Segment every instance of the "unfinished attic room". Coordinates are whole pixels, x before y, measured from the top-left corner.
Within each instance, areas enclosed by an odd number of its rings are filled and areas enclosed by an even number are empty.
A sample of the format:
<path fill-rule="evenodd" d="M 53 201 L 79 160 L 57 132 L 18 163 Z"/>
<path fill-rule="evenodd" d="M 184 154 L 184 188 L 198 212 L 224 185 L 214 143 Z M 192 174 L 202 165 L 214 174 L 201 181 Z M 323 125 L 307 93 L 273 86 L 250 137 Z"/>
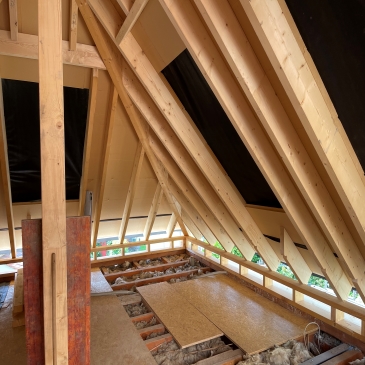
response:
<path fill-rule="evenodd" d="M 0 0 L 0 365 L 365 365 L 365 0 Z"/>

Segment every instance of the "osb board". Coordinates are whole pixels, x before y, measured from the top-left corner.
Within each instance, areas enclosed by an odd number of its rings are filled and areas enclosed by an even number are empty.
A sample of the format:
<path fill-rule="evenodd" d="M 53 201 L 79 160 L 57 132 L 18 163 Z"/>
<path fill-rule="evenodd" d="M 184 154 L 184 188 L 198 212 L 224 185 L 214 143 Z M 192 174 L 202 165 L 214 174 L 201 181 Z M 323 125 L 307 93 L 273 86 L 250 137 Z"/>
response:
<path fill-rule="evenodd" d="M 127 314 L 118 298 L 114 296 L 91 297 L 91 365 L 101 365 L 128 364 L 151 365 L 156 363 L 150 352 L 145 345 L 136 328 Z"/>
<path fill-rule="evenodd" d="M 91 273 L 91 293 L 96 293 L 111 292 L 113 291 L 111 287 L 98 267 L 96 270 L 92 270 Z"/>
<path fill-rule="evenodd" d="M 172 288 L 194 306 L 211 321 L 233 342 L 240 348 L 250 354 L 262 351 L 276 344 L 283 343 L 288 340 L 302 335 L 308 320 L 297 316 L 278 305 L 248 289 L 226 275 L 223 274 L 175 284 L 171 284 Z"/>
<path fill-rule="evenodd" d="M 222 332 L 201 313 L 182 296 L 177 291 L 172 288 L 171 284 L 165 282 L 137 288 L 138 291 L 159 319 L 171 334 L 176 342 L 183 348 L 221 336 Z"/>

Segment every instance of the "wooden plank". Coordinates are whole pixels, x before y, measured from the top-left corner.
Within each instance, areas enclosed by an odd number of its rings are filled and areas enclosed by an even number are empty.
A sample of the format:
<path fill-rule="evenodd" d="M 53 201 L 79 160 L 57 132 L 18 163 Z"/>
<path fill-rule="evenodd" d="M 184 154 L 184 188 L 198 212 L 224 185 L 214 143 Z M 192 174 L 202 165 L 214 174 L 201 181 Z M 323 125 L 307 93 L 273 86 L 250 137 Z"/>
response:
<path fill-rule="evenodd" d="M 365 185 L 340 133 L 337 132 L 337 127 L 330 110 L 304 57 L 299 45 L 277 0 L 267 3 L 255 4 L 240 0 L 242 6 L 275 71 L 285 90 L 310 140 L 318 154 L 348 213 L 363 241 L 365 241 L 365 228 L 363 224 L 365 216 L 365 209 L 361 202 L 365 194 Z"/>
<path fill-rule="evenodd" d="M 161 185 L 158 183 L 152 202 L 148 216 L 143 235 L 145 240 L 148 240 L 152 230 L 155 219 L 157 213 L 163 196 L 162 191 Z"/>
<path fill-rule="evenodd" d="M 350 350 L 327 361 L 322 364 L 325 365 L 347 365 L 351 362 L 358 359 L 363 359 L 364 356 L 360 350 Z"/>
<path fill-rule="evenodd" d="M 160 283 L 138 288 L 139 292 L 150 307 L 169 332 L 171 333 L 177 343 L 183 348 L 224 335 L 208 320 L 182 296 L 167 283 Z"/>
<path fill-rule="evenodd" d="M 303 284 L 307 284 L 312 274 L 311 270 L 301 255 L 298 249 L 295 245 L 285 228 L 281 226 L 281 235 L 280 240 L 281 248 L 281 252 L 283 255 L 286 262 L 294 273 L 299 282 Z"/>
<path fill-rule="evenodd" d="M 12 205 L 12 199 L 10 177 L 8 157 L 8 153 L 6 133 L 4 110 L 2 84 L 0 78 L 0 166 L 1 178 L 7 221 L 9 236 L 11 255 L 12 259 L 16 258 L 16 245 L 14 225 L 14 221 Z"/>
<path fill-rule="evenodd" d="M 68 325 L 67 302 L 67 262 L 66 239 L 65 164 L 64 110 L 63 91 L 62 25 L 62 0 L 51 0 L 46 2 L 38 1 L 39 83 L 40 123 L 41 171 L 42 220 L 43 284 L 44 337 L 45 363 L 52 365 L 63 365 L 68 363 Z"/>
<path fill-rule="evenodd" d="M 136 323 L 142 321 L 149 321 L 154 317 L 154 313 L 150 312 L 138 316 L 132 317 L 129 319 L 134 323 Z"/>
<path fill-rule="evenodd" d="M 206 316 L 211 321 L 233 342 L 240 348 L 250 354 L 266 350 L 275 344 L 282 343 L 303 333 L 308 321 L 304 318 L 297 316 L 275 303 L 258 295 L 251 290 L 241 285 L 226 275 L 216 275 L 212 277 L 208 277 L 170 285 L 177 292 Z M 225 298 L 230 298 L 229 302 Z M 280 327 L 280 332 L 276 329 Z"/>
<path fill-rule="evenodd" d="M 77 36 L 78 16 L 78 8 L 77 4 L 75 0 L 70 0 L 70 22 L 69 43 L 69 47 L 70 51 L 74 51 L 76 50 L 77 40 Z"/>
<path fill-rule="evenodd" d="M 123 24 L 118 33 L 116 37 L 116 43 L 119 44 L 123 41 L 124 37 L 129 33 L 134 25 L 138 19 L 143 10 L 147 4 L 148 0 L 135 0 L 135 1 L 130 9 L 130 11 L 127 16 L 123 23 Z"/>
<path fill-rule="evenodd" d="M 0 55 L 33 59 L 38 59 L 38 36 L 20 33 L 19 32 L 17 41 L 12 41 L 10 31 L 0 30 Z M 96 49 L 96 47 L 77 43 L 75 51 L 69 51 L 69 41 L 62 41 L 63 63 L 71 65 L 90 68 L 105 69 L 105 66 Z"/>
<path fill-rule="evenodd" d="M 333 249 L 346 265 L 347 274 L 353 279 L 357 280 L 361 295 L 365 300 L 365 273 L 360 268 L 365 266 L 365 261 L 339 211 L 282 105 L 244 33 L 233 11 L 227 2 L 194 0 L 198 7 L 229 65 L 251 105 L 255 111 L 288 170 L 290 175 L 284 179 L 285 174 L 279 172 L 279 179 L 275 182 L 273 171 L 267 168 L 266 174 L 273 185 L 280 188 L 273 189 L 285 198 L 279 199 L 288 215 L 305 238 L 305 242 L 317 258 L 318 262 L 331 261 L 336 264 L 331 251 Z M 237 100 L 232 100 L 232 106 L 237 104 L 239 92 L 232 92 L 233 77 L 230 85 L 229 78 L 225 76 L 229 71 L 224 72 L 212 50 L 213 44 L 209 47 L 203 35 L 205 47 L 215 61 L 216 66 L 222 77 L 207 76 L 223 100 L 224 87 L 234 95 Z M 251 141 L 257 151 L 266 156 L 273 156 L 268 150 L 266 154 L 261 152 L 264 148 L 258 146 L 257 142 L 247 136 L 247 142 Z M 194 51 L 199 53 L 200 65 L 205 62 L 210 63 L 208 57 L 204 62 L 200 46 L 196 45 Z M 305 200 L 297 198 L 292 192 L 296 192 L 297 185 Z M 324 233 L 323 235 L 314 220 L 310 221 L 312 211 L 317 221 Z M 341 296 L 345 301 L 348 294 L 347 288 Z M 312 210 L 304 214 L 307 203 Z M 330 275 L 329 268 L 322 265 L 328 276 Z M 326 238 L 332 244 L 332 249 L 328 248 Z M 231 24 L 228 31 L 224 31 L 227 23 Z M 296 186 L 290 183 L 290 177 L 295 181 Z M 199 42 L 190 38 L 190 44 Z M 192 23 L 191 14 L 189 14 L 189 22 Z M 229 105 L 230 101 L 226 100 L 225 105 Z M 341 266 L 337 265 L 335 273 Z M 280 186 L 284 187 L 281 194 Z M 183 18 L 181 11 L 179 19 Z M 309 244 L 316 241 L 315 245 Z M 267 140 L 264 144 L 270 144 Z M 295 145 L 295 153 L 292 152 Z M 246 119 L 249 114 L 245 113 Z M 276 159 L 271 157 L 271 161 Z"/>
<path fill-rule="evenodd" d="M 10 24 L 11 40 L 16 41 L 17 41 L 18 37 L 18 23 L 17 4 L 17 0 L 9 0 L 9 16 Z"/>
<path fill-rule="evenodd" d="M 125 271 L 121 271 L 109 274 L 107 274 L 103 277 L 109 282 L 110 282 L 121 276 L 127 276 L 127 277 L 142 273 L 143 272 L 164 271 L 168 269 L 168 268 L 181 266 L 187 263 L 188 261 L 189 260 L 184 260 L 182 261 L 177 262 L 171 263 L 173 262 L 168 262 L 165 264 L 154 266 L 147 267 L 143 267 L 139 265 L 142 268 L 138 269 Z"/>
<path fill-rule="evenodd" d="M 348 351 L 349 351 L 350 347 L 348 344 L 342 344 L 340 345 L 335 347 L 313 358 L 302 363 L 301 365 L 317 365 L 322 364 L 327 361 L 339 355 Z"/>
<path fill-rule="evenodd" d="M 166 274 L 159 276 L 150 278 L 142 279 L 138 279 L 134 281 L 128 282 L 121 284 L 114 284 L 111 286 L 113 290 L 128 290 L 134 287 L 134 286 L 139 287 L 150 284 L 155 283 L 159 283 L 168 281 L 175 278 L 186 277 L 192 274 L 196 274 L 200 269 L 203 273 L 209 272 L 211 268 L 207 267 L 203 267 L 199 269 L 194 269 L 171 274 Z"/>
<path fill-rule="evenodd" d="M 131 364 L 150 365 L 156 362 L 148 350 L 134 325 L 124 309 L 118 298 L 114 296 L 102 296 L 100 297 L 91 297 L 91 365 L 110 364 L 120 364 L 122 362 L 126 364 Z"/>
<path fill-rule="evenodd" d="M 156 349 L 161 345 L 164 343 L 172 341 L 173 339 L 172 335 L 168 333 L 163 335 L 146 340 L 144 342 L 147 347 L 150 351 L 152 351 Z"/>
<path fill-rule="evenodd" d="M 16 313 L 13 315 L 13 319 L 12 326 L 13 328 L 17 327 L 20 327 L 25 325 L 25 312 L 23 311 L 24 312 Z"/>
<path fill-rule="evenodd" d="M 44 340 L 44 324 L 42 299 L 43 291 L 42 249 L 42 224 L 41 220 L 22 220 L 22 227 L 23 256 L 24 294 L 24 305 L 27 315 L 25 319 L 27 358 L 28 364 L 45 364 Z"/>
<path fill-rule="evenodd" d="M 145 340 L 145 338 L 149 335 L 153 333 L 164 334 L 162 333 L 166 330 L 165 329 L 164 325 L 160 324 L 158 324 L 156 325 L 140 329 L 138 331 L 141 337 Z"/>
<path fill-rule="evenodd" d="M 80 186 L 79 201 L 79 210 L 78 212 L 79 216 L 84 214 L 85 201 L 86 197 L 86 193 L 88 185 L 89 172 L 91 152 L 92 149 L 91 144 L 93 132 L 94 123 L 95 119 L 95 113 L 97 100 L 98 78 L 98 69 L 93 69 L 92 72 L 89 93 L 88 111 L 84 145 L 83 160 L 82 173 Z"/>
<path fill-rule="evenodd" d="M 172 255 L 185 253 L 185 247 L 178 247 L 178 248 L 163 250 L 159 250 L 151 252 L 140 254 L 133 254 L 122 257 L 113 257 L 109 259 L 95 260 L 94 259 L 91 263 L 91 267 L 93 268 L 98 267 L 101 265 L 113 265 L 125 262 L 125 261 L 138 260 L 143 260 L 161 257 L 163 255 Z"/>
<path fill-rule="evenodd" d="M 172 143 L 169 129 L 154 126 L 155 133 L 167 133 L 167 137 L 159 137 L 169 149 L 178 149 L 176 159 L 185 173 L 193 182 L 196 178 L 196 174 L 184 164 L 181 152 L 186 149 L 205 175 L 211 185 L 232 214 L 237 224 L 237 228 L 241 229 L 249 243 L 256 248 L 267 264 L 273 271 L 279 266 L 279 259 L 260 231 L 245 207 L 242 198 L 231 184 L 216 160 L 207 149 L 205 143 L 191 126 L 189 121 L 163 82 L 160 76 L 146 57 L 130 32 L 125 38 L 119 49 L 133 70 L 125 68 L 125 75 L 123 81 L 128 93 L 150 124 L 161 120 L 161 112 L 165 118 L 163 122 L 167 120 L 173 130 L 172 135 L 178 134 L 182 142 L 176 144 Z M 97 1 L 91 0 L 88 3 L 111 38 L 115 40 L 114 29 L 119 20 L 118 15 L 113 12 L 113 4 L 108 0 Z M 142 93 L 132 96 L 132 90 L 135 77 L 133 71 L 146 89 Z M 200 182 L 193 185 L 206 197 L 205 201 L 208 205 L 211 196 Z M 156 105 L 145 104 L 150 98 L 141 97 L 147 90 Z M 212 211 L 217 211 L 217 206 L 211 206 Z M 181 151 L 180 143 L 184 146 Z M 240 247 L 242 253 L 244 247 Z"/>
<path fill-rule="evenodd" d="M 118 296 L 118 298 L 122 304 L 123 306 L 131 304 L 136 304 L 140 303 L 142 299 L 140 295 L 138 294 L 133 294 L 129 295 L 124 295 Z"/>
<path fill-rule="evenodd" d="M 142 146 L 141 142 L 139 142 L 137 148 L 134 161 L 132 173 L 129 184 L 128 191 L 124 208 L 122 220 L 121 225 L 118 236 L 120 244 L 123 244 L 124 240 L 133 203 L 135 193 L 137 185 L 142 168 L 144 157 L 144 150 Z"/>
<path fill-rule="evenodd" d="M 105 187 L 107 170 L 109 158 L 109 153 L 111 145 L 111 141 L 114 124 L 116 115 L 116 110 L 118 98 L 118 94 L 114 86 L 112 84 L 110 92 L 111 93 L 110 102 L 105 130 L 104 141 L 100 162 L 101 166 L 100 170 L 101 172 L 98 182 L 97 189 L 94 199 L 95 202 L 94 209 L 92 232 L 92 245 L 95 249 L 97 240 L 99 226 L 102 206 Z"/>
<path fill-rule="evenodd" d="M 198 361 L 195 365 L 234 365 L 238 362 L 242 360 L 243 352 L 239 349 L 235 350 L 230 350 L 208 358 L 203 360 Z"/>
<path fill-rule="evenodd" d="M 68 365 L 90 364 L 90 262 L 90 217 L 79 217 L 67 218 L 67 301 L 68 323 Z"/>
<path fill-rule="evenodd" d="M 166 230 L 167 237 L 171 237 L 173 234 L 177 221 L 176 217 L 174 213 L 172 213 L 172 214 L 167 227 Z"/>
<path fill-rule="evenodd" d="M 19 313 L 24 311 L 24 294 L 23 273 L 23 269 L 18 269 L 18 271 L 16 275 L 14 286 L 13 309 L 13 313 Z"/>

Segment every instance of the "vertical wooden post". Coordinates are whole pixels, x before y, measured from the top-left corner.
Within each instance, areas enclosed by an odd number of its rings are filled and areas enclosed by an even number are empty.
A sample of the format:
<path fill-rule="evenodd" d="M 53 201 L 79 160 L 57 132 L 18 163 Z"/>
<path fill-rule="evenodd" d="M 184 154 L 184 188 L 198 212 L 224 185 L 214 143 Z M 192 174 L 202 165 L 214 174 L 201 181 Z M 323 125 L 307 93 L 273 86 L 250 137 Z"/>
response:
<path fill-rule="evenodd" d="M 63 69 L 62 50 L 62 15 L 61 0 L 38 0 L 39 67 L 40 114 L 41 156 L 42 226 L 43 272 L 44 328 L 45 364 L 50 365 L 68 365 L 68 329 L 67 306 L 67 267 L 66 234 L 65 174 L 64 135 Z"/>

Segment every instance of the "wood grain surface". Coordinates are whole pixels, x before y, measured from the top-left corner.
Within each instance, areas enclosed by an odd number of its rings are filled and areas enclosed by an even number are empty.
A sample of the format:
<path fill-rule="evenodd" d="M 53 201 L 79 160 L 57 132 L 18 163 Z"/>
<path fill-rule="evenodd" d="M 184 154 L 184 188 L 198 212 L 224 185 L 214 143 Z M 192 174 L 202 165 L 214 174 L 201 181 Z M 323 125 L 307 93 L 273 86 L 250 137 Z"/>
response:
<path fill-rule="evenodd" d="M 162 323 L 172 335 L 177 343 L 183 348 L 221 336 L 222 332 L 199 311 L 192 305 L 169 284 L 165 282 L 147 286 L 136 288 Z"/>
<path fill-rule="evenodd" d="M 275 344 L 279 344 L 302 334 L 308 321 L 292 313 L 275 303 L 259 295 L 225 275 L 217 275 L 213 277 L 208 277 L 179 283 L 171 284 L 172 288 L 194 306 L 221 330 L 233 342 L 241 349 L 251 354 L 268 349 Z"/>

